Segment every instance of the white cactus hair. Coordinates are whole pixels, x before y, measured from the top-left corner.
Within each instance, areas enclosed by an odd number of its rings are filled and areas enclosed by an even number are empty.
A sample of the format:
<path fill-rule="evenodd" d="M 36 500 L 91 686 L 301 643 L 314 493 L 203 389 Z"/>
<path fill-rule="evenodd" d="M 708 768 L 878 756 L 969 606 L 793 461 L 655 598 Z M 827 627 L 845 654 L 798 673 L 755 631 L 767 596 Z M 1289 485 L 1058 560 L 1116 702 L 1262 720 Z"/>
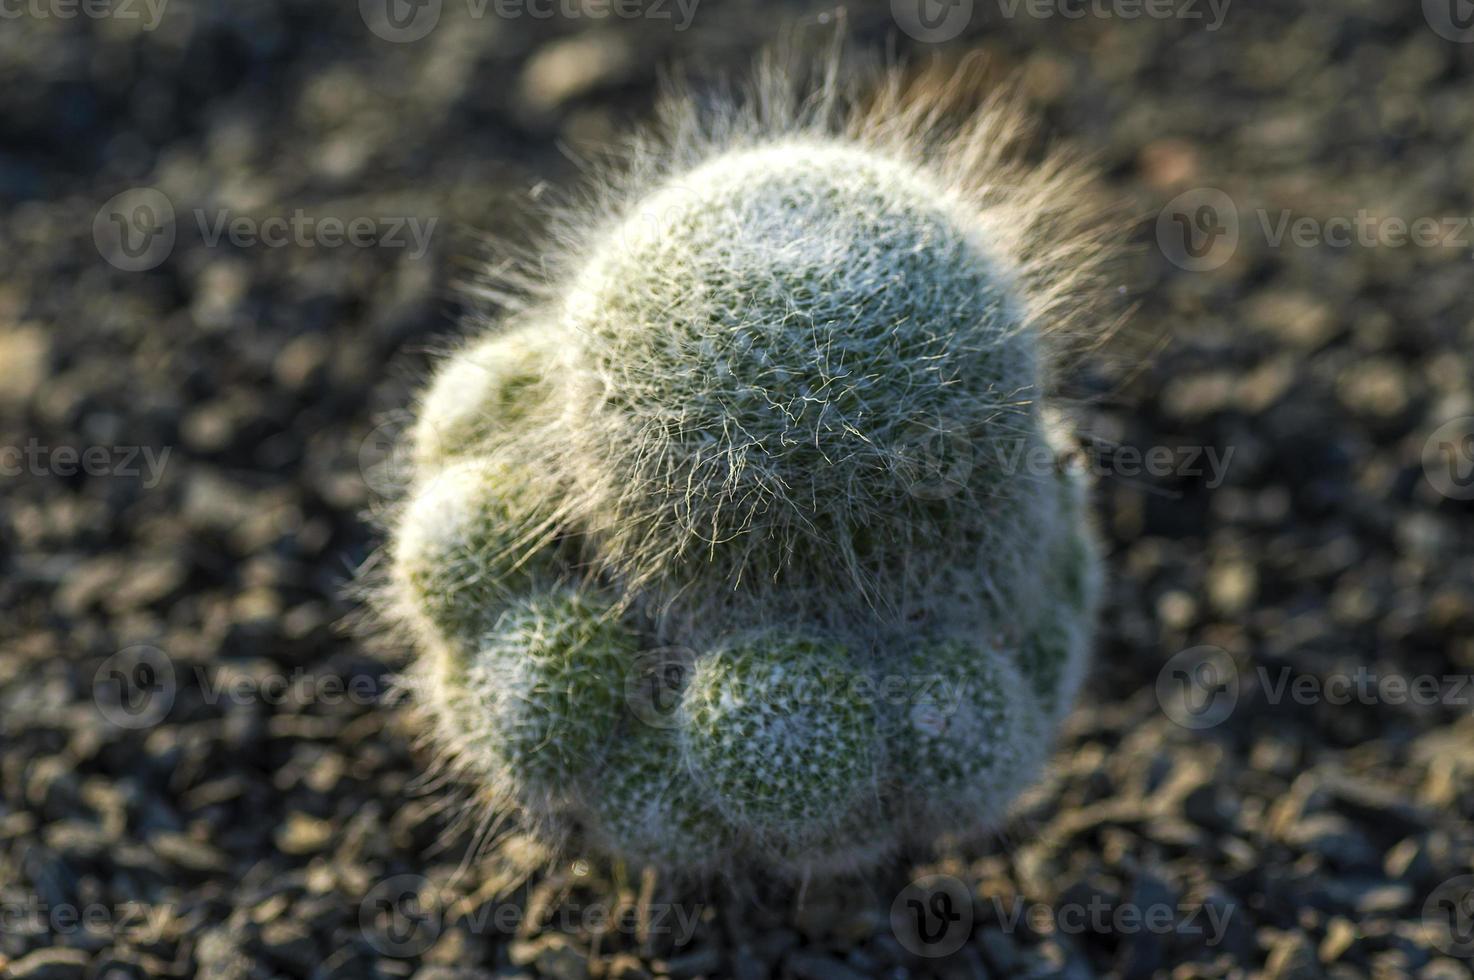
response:
<path fill-rule="evenodd" d="M 549 209 L 547 232 L 534 248 L 500 241 L 472 285 L 474 335 L 427 387 L 412 437 L 409 504 L 390 514 L 389 566 L 375 604 L 420 653 L 405 684 L 445 769 L 550 848 L 585 846 L 682 874 L 760 866 L 783 877 L 862 871 L 919 837 L 969 836 L 979 808 L 996 827 L 1010 798 L 1037 774 L 1048 738 L 1082 680 L 1100 581 L 1077 471 L 1010 466 L 1036 450 L 1059 453 L 1065 436 L 1051 399 L 1062 361 L 1094 346 L 1116 322 L 1107 273 L 1120 228 L 1068 153 L 1039 154 L 1016 86 L 991 84 L 984 63 L 911 71 L 852 65 L 838 37 L 816 58 L 794 41 L 762 58 L 749 87 L 711 98 L 672 84 L 653 126 L 593 165 L 584 193 Z M 676 644 L 692 649 L 692 676 L 781 675 L 786 654 L 860 675 L 920 669 L 932 655 L 958 683 L 997 683 L 1022 702 L 997 715 L 998 696 L 972 697 L 955 725 L 916 736 L 961 778 L 992 779 L 964 743 L 997 724 L 997 784 L 938 789 L 934 800 L 891 764 L 912 720 L 892 705 L 838 705 L 770 731 L 781 711 L 746 709 L 741 693 L 683 705 L 670 733 L 611 712 L 630 650 Z M 732 790 L 774 772 L 741 754 L 765 743 L 824 767 L 825 735 L 843 730 L 854 757 L 826 759 L 864 785 L 809 795 L 850 811 L 761 822 Z M 920 443 L 958 441 L 970 455 L 928 492 Z M 453 486 L 500 486 L 507 499 L 455 503 Z M 529 767 L 526 753 L 561 736 L 572 741 Z M 519 756 L 504 750 L 506 718 L 516 718 Z M 763 737 L 736 739 L 726 725 L 742 724 Z M 551 705 L 514 705 L 504 699 L 547 697 Z M 1038 665 L 1020 661 L 1021 650 L 1045 650 Z"/>
<path fill-rule="evenodd" d="M 1032 157 L 1035 131 L 1014 83 L 990 85 L 988 65 L 977 60 L 917 71 L 849 65 L 839 42 L 807 63 L 795 43 L 764 56 L 748 89 L 706 100 L 675 84 L 661 102 L 656 124 L 591 164 L 592 176 L 581 197 L 550 209 L 549 235 L 531 252 L 504 243 L 475 289 L 517 314 L 559 308 L 586 282 L 603 249 L 633 251 L 629 236 L 671 220 L 669 194 L 685 192 L 696 210 L 709 188 L 699 182 L 740 154 L 768 150 L 775 159 L 798 146 L 870 159 L 893 174 L 910 174 L 961 220 L 1005 290 L 1011 324 L 992 343 L 1023 334 L 1039 359 L 1034 376 L 1016 388 L 974 393 L 970 412 L 1000 436 L 1015 417 L 1042 403 L 1058 364 L 1099 341 L 1111 324 L 1106 269 L 1118 229 L 1092 192 L 1088 173 L 1067 151 Z M 686 431 L 701 429 L 735 387 L 781 400 L 781 385 L 746 376 L 727 387 L 709 372 L 691 381 L 709 398 L 709 407 L 671 398 L 671 381 L 632 357 L 617 378 L 572 361 L 611 339 L 565 323 L 559 371 L 617 391 L 629 403 L 657 405 L 659 415 L 640 424 L 588 409 L 600 396 L 588 397 L 540 432 L 524 428 L 523 454 L 540 454 L 540 470 L 566 481 L 561 498 L 580 523 L 602 539 L 591 560 L 655 608 L 702 576 L 724 579 L 723 608 L 744 595 L 779 620 L 796 615 L 857 614 L 835 603 L 836 589 L 862 606 L 892 607 L 936 589 L 919 568 L 877 577 L 875 565 L 889 558 L 857 556 L 846 538 L 812 522 L 814 485 L 840 473 L 836 465 L 807 485 L 793 479 L 810 471 L 773 463 L 770 432 L 751 431 L 698 464 L 709 474 L 699 485 L 674 456 Z M 940 377 L 931 388 L 895 391 L 895 418 L 869 418 L 870 429 L 854 441 L 850 484 L 833 493 L 832 507 L 847 526 L 887 525 L 883 548 L 903 553 L 934 524 L 913 518 L 910 495 L 874 485 L 873 474 L 909 466 L 907 429 L 919 440 L 959 438 L 981 449 L 977 435 L 921 397 L 948 382 Z M 1020 580 L 1015 537 L 996 533 L 1004 515 L 990 515 L 987 489 L 964 488 L 955 506 L 990 518 L 973 524 L 996 558 L 981 592 Z M 648 332 L 631 330 L 613 343 L 648 340 Z M 731 561 L 712 560 L 715 543 L 725 543 Z M 811 548 L 814 559 L 798 568 L 796 549 Z M 845 419 L 828 421 L 831 444 Z M 806 582 L 819 597 L 813 603 L 799 593 Z M 776 591 L 764 586 L 792 571 Z"/>

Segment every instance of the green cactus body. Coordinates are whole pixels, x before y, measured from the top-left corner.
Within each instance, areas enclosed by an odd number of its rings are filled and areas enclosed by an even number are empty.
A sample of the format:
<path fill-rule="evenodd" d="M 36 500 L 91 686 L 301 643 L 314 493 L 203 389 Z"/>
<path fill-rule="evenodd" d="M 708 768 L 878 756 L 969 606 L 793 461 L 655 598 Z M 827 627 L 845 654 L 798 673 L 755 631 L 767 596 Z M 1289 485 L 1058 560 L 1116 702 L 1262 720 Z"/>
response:
<path fill-rule="evenodd" d="M 1043 751 L 1044 724 L 1039 705 L 1016 668 L 999 652 L 978 648 L 977 641 L 957 639 L 924 645 L 911 657 L 907 666 L 915 682 L 909 689 L 910 696 L 892 707 L 889 735 L 892 768 L 905 796 L 927 825 L 955 824 L 958 813 L 982 811 L 997 819 L 1017 788 L 1037 774 Z"/>
<path fill-rule="evenodd" d="M 1086 508 L 1087 482 L 1082 467 L 1062 464 L 1057 476 L 1059 509 L 1065 519 L 1059 522 L 1043 568 L 1043 594 L 1046 599 L 1033 613 L 1033 623 L 1016 646 L 1018 668 L 1032 685 L 1047 718 L 1056 722 L 1068 709 L 1083 682 L 1089 654 L 1089 628 L 1094 619 L 1100 591 L 1099 558 L 1096 545 L 1083 520 Z M 1056 419 L 1049 438 L 1063 460 L 1067 448 L 1065 437 Z"/>
<path fill-rule="evenodd" d="M 684 697 L 680 730 L 686 761 L 696 780 L 708 789 L 722 812 L 760 836 L 827 832 L 845 819 L 860 798 L 874 794 L 878 759 L 875 709 L 843 649 L 823 641 L 767 635 L 731 643 L 701 659 Z"/>
<path fill-rule="evenodd" d="M 1082 639 L 1068 616 L 1041 620 L 1024 638 L 1018 649 L 1018 666 L 1031 685 L 1041 707 L 1048 716 L 1053 717 L 1067 709 L 1078 687 L 1078 665 L 1083 648 Z"/>
<path fill-rule="evenodd" d="M 600 783 L 589 792 L 590 828 L 594 839 L 605 851 L 659 867 L 716 867 L 732 845 L 734 830 L 712 807 L 714 802 L 691 777 L 684 764 L 675 731 L 636 724 L 631 727 L 602 766 Z"/>
<path fill-rule="evenodd" d="M 437 471 L 420 485 L 402 517 L 393 549 L 393 576 L 395 592 L 407 618 L 425 632 L 444 640 L 473 643 L 492 623 L 506 601 L 525 592 L 537 582 L 557 576 L 558 570 L 544 547 L 537 547 L 543 533 L 544 513 L 521 469 L 500 461 L 477 457 L 453 463 Z"/>
<path fill-rule="evenodd" d="M 541 324 L 532 324 L 490 335 L 449 358 L 424 395 L 411 437 L 411 458 L 419 473 L 430 473 L 449 460 L 473 456 L 487 447 L 498 434 L 507 432 L 525 420 L 529 413 L 540 406 L 551 354 L 548 349 L 549 333 Z"/>
<path fill-rule="evenodd" d="M 392 528 L 385 608 L 414 635 L 421 659 L 409 680 L 437 744 L 494 806 L 522 813 L 535 833 L 571 826 L 575 845 L 678 872 L 761 869 L 788 876 L 869 868 L 913 836 L 969 835 L 1000 822 L 1015 794 L 1040 773 L 1051 736 L 1083 680 L 1100 587 L 1099 556 L 1087 522 L 1085 473 L 1062 462 L 1067 429 L 1044 395 L 1064 330 L 1098 320 L 1100 237 L 1064 219 L 1079 204 L 1077 175 L 1056 161 L 1032 168 L 1009 154 L 1017 120 L 994 106 L 943 132 L 929 102 L 893 83 L 873 106 L 844 115 L 832 90 L 796 103 L 781 84 L 712 123 L 678 111 L 665 138 L 636 152 L 628 181 L 607 192 L 596 217 L 566 219 L 555 250 L 515 280 L 538 283 L 514 323 L 452 354 L 428 388 L 412 438 L 410 494 Z M 652 696 L 638 667 L 657 647 L 689 651 L 671 662 Z"/>
<path fill-rule="evenodd" d="M 975 241 L 950 194 L 915 168 L 844 144 L 787 141 L 714 159 L 641 201 L 574 278 L 564 304 L 566 328 L 593 381 L 574 393 L 581 425 L 574 429 L 595 523 L 605 529 L 604 559 L 669 579 L 677 590 L 704 579 L 716 586 L 833 582 L 862 601 L 888 586 L 896 554 L 948 547 L 951 529 L 980 522 L 1026 489 L 992 465 L 975 467 L 951 484 L 922 488 L 915 474 L 928 441 L 982 442 L 1005 454 L 1034 427 L 1035 405 L 1023 394 L 1037 389 L 1036 344 L 1008 298 L 1005 278 Z"/>
<path fill-rule="evenodd" d="M 609 605 L 573 589 L 557 589 L 514 600 L 485 634 L 466 671 L 465 685 L 477 700 L 478 722 L 484 721 L 485 751 L 524 782 L 543 788 L 569 781 L 597 766 L 610 747 L 624 712 L 624 668 L 636 651 L 635 640 L 610 613 Z"/>

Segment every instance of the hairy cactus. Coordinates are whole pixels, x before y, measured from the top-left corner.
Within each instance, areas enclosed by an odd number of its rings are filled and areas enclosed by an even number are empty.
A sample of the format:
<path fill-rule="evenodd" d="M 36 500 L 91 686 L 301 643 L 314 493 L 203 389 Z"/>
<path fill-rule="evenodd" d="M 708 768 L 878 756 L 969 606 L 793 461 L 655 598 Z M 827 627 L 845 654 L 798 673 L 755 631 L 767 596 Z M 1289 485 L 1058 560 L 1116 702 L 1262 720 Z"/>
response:
<path fill-rule="evenodd" d="M 1103 241 L 1074 169 L 1055 158 L 1023 163 L 1019 119 L 995 98 L 948 126 L 946 110 L 973 91 L 964 81 L 886 79 L 862 102 L 823 82 L 806 90 L 769 65 L 750 100 L 704 115 L 677 97 L 658 132 L 638 144 L 617 177 L 601 176 L 598 203 L 561 214 L 557 242 L 519 272 L 500 262 L 485 294 L 517 298 L 486 333 L 447 359 L 426 391 L 412 435 L 413 478 L 393 521 L 383 605 L 420 650 L 411 681 L 435 740 L 463 777 L 546 839 L 680 872 L 744 868 L 794 875 L 862 869 L 909 842 L 996 828 L 1016 793 L 1041 773 L 1051 735 L 1082 683 L 1101 574 L 1087 519 L 1085 473 L 1071 464 L 1061 415 L 1047 404 L 1053 370 L 1071 338 L 1098 326 Z"/>
<path fill-rule="evenodd" d="M 853 811 L 858 800 L 876 794 L 879 745 L 876 714 L 845 651 L 832 643 L 775 634 L 760 634 L 720 647 L 701 659 L 682 700 L 679 739 L 692 777 L 704 787 L 721 812 L 756 835 L 786 838 L 830 832 Z"/>

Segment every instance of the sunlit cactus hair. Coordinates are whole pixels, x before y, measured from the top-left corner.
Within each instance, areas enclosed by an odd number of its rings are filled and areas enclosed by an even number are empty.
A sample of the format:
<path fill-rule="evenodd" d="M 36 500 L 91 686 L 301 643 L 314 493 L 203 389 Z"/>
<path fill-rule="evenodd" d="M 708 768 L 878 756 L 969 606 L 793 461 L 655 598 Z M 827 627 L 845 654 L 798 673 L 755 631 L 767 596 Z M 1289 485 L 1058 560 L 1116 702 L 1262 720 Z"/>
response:
<path fill-rule="evenodd" d="M 1079 166 L 1061 153 L 1039 153 L 1013 88 L 989 86 L 979 66 L 917 72 L 847 68 L 837 48 L 802 70 L 792 54 L 765 57 L 748 88 L 713 100 L 676 85 L 651 128 L 594 168 L 585 194 L 555 209 L 534 248 L 499 246 L 477 280 L 472 339 L 444 360 L 419 403 L 406 499 L 389 520 L 388 569 L 378 602 L 417 653 L 407 680 L 430 742 L 492 811 L 550 845 L 685 873 L 762 871 L 788 877 L 863 871 L 916 840 L 990 832 L 1045 764 L 1049 741 L 1085 677 L 1101 578 L 1081 467 L 1068 463 L 1069 427 L 1055 394 L 1062 360 L 1091 347 L 1114 320 L 1107 270 L 1116 232 Z"/>

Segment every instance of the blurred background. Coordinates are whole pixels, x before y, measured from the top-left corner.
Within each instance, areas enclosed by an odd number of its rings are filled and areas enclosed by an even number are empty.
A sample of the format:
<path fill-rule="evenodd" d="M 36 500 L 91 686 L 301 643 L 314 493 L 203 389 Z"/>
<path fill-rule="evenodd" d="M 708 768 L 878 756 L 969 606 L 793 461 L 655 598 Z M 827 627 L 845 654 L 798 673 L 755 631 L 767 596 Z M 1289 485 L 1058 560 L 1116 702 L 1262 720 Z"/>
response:
<path fill-rule="evenodd" d="M 1088 152 L 1134 225 L 1120 288 L 1138 308 L 1130 327 L 1073 368 L 1064 388 L 1082 404 L 1112 575 L 1094 674 L 1045 781 L 995 848 L 903 865 L 875 880 L 791 894 L 675 893 L 637 874 L 611 880 L 578 863 L 496 896 L 499 872 L 476 861 L 474 833 L 424 771 L 428 756 L 385 693 L 391 669 L 348 632 L 352 571 L 370 556 L 402 412 L 436 352 L 453 342 L 480 231 L 512 232 L 546 193 L 575 184 L 581 161 L 649 116 L 661 72 L 684 64 L 697 79 L 737 75 L 788 25 L 832 30 L 833 6 L 736 0 L 236 0 L 0 0 L 0 975 L 22 977 L 799 977 L 1469 977 L 1474 944 L 1474 314 L 1474 6 L 1463 0 L 1250 3 L 1245 0 L 902 0 L 848 5 L 843 26 L 859 49 L 916 61 L 982 51 L 1018 77 L 1048 136 Z M 907 926 L 908 900 L 949 915 Z"/>

